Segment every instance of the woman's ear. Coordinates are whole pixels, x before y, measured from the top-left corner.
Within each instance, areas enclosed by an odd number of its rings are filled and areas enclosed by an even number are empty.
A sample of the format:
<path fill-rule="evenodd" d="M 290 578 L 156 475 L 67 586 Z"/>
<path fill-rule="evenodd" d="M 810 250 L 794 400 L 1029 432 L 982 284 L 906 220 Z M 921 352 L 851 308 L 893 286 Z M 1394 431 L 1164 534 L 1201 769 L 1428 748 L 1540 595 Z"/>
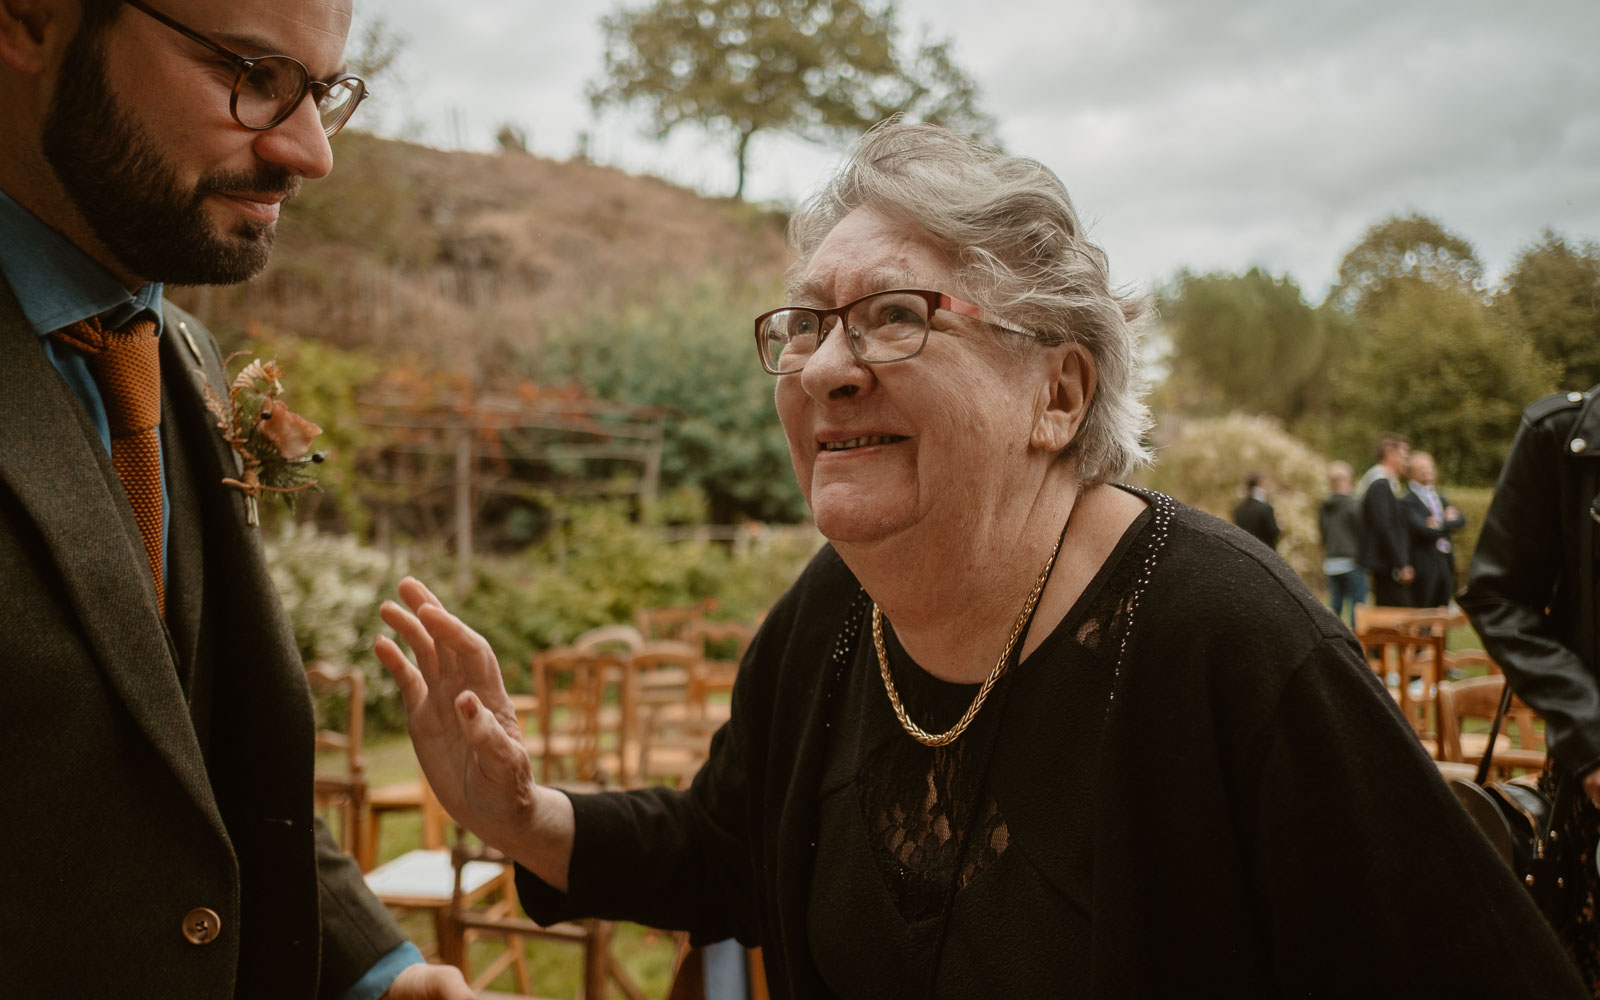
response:
<path fill-rule="evenodd" d="M 1096 389 L 1096 372 L 1090 353 L 1081 344 L 1072 344 L 1060 349 L 1058 365 L 1053 368 L 1030 438 L 1030 445 L 1052 453 L 1058 453 L 1067 447 L 1077 435 Z"/>

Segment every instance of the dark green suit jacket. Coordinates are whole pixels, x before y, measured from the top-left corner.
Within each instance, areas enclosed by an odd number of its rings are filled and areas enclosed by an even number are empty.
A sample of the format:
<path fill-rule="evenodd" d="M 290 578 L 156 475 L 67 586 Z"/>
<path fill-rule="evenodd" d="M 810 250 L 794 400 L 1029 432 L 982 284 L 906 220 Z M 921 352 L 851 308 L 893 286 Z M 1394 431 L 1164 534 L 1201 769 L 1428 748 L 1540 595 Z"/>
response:
<path fill-rule="evenodd" d="M 0 983 L 6 996 L 143 998 L 335 998 L 404 938 L 312 814 L 313 724 L 306 682 L 292 631 L 268 576 L 257 529 L 246 525 L 243 498 L 219 480 L 234 473 L 232 457 L 204 406 L 201 379 L 225 399 L 222 363 L 214 340 L 196 320 L 167 303 L 162 345 L 163 437 L 171 504 L 166 622 L 160 616 L 130 506 L 84 410 L 47 359 L 8 286 L 0 279 Z M 203 906 L 220 915 L 220 933 L 210 943 L 192 944 L 183 933 L 186 915 Z"/>

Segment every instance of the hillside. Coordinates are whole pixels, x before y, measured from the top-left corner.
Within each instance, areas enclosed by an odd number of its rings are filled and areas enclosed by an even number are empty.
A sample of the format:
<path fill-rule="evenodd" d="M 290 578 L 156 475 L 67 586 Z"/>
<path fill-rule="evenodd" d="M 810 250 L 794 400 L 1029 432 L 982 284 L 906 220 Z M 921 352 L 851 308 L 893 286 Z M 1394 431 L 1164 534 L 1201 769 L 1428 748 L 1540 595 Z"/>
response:
<path fill-rule="evenodd" d="M 273 263 L 257 280 L 232 288 L 178 290 L 175 299 L 207 318 L 224 339 L 254 321 L 340 345 L 406 348 L 463 370 L 480 369 L 499 347 L 532 348 L 552 321 L 570 322 L 587 309 L 647 301 L 659 288 L 691 282 L 710 271 L 720 272 L 735 284 L 776 282 L 787 261 L 782 217 L 742 203 L 710 199 L 661 181 L 579 161 L 559 162 L 519 153 L 492 155 L 444 151 L 352 133 L 335 138 L 336 170 L 286 206 Z"/>

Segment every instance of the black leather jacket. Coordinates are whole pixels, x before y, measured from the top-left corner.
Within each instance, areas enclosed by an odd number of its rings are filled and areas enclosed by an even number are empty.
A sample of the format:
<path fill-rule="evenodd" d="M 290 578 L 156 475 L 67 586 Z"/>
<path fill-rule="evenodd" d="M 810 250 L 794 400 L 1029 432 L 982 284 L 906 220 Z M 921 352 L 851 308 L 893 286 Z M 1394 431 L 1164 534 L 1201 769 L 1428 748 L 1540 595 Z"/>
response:
<path fill-rule="evenodd" d="M 1527 409 L 1503 469 L 1471 564 L 1469 585 L 1459 600 L 1491 656 L 1503 666 L 1517 694 L 1546 719 L 1548 743 L 1557 762 L 1579 776 L 1600 764 L 1600 672 L 1596 583 L 1600 509 L 1600 386 L 1585 393 L 1565 393 L 1547 397 Z"/>

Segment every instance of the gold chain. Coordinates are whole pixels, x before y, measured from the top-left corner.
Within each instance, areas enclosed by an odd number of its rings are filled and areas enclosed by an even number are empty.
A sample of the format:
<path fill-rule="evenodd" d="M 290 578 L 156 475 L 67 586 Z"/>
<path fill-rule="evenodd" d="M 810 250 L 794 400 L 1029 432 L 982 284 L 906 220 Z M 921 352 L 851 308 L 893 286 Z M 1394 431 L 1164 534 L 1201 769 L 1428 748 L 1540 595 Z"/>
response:
<path fill-rule="evenodd" d="M 883 634 L 881 610 L 874 601 L 872 611 L 873 639 L 882 678 L 892 707 L 903 729 L 914 739 L 926 746 L 937 747 L 951 744 L 965 732 L 983 705 L 999 678 L 1004 674 L 1013 649 L 1041 596 L 1065 535 L 1063 530 L 1019 614 L 1006 644 L 995 665 L 967 710 L 952 728 L 941 734 L 930 734 L 910 720 L 892 679 Z"/>

